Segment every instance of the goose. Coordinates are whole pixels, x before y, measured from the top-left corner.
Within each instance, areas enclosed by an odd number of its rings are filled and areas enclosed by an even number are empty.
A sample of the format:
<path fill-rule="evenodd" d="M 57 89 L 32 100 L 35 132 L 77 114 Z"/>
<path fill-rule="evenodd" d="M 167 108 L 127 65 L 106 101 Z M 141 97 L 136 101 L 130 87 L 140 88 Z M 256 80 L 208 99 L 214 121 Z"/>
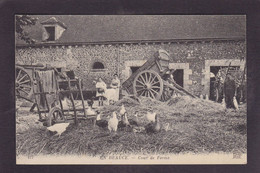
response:
<path fill-rule="evenodd" d="M 110 117 L 110 119 L 108 121 L 108 128 L 110 132 L 115 131 L 113 132 L 117 132 L 118 126 L 118 121 L 117 116 L 115 112 L 112 113 L 112 117 Z"/>

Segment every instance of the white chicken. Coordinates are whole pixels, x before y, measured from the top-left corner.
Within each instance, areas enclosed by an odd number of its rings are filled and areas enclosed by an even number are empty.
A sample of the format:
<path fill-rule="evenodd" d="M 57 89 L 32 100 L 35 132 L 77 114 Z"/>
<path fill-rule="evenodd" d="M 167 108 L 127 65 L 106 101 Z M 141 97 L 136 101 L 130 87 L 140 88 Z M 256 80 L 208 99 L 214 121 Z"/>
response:
<path fill-rule="evenodd" d="M 89 106 L 87 109 L 86 114 L 87 116 L 96 115 L 96 111 L 91 107 Z"/>
<path fill-rule="evenodd" d="M 52 125 L 54 126 L 47 127 L 48 130 L 52 132 L 56 132 L 58 133 L 54 135 L 58 135 L 60 137 L 62 133 L 66 131 L 66 129 L 69 125 L 71 123 L 59 123 L 57 124 Z"/>
<path fill-rule="evenodd" d="M 114 113 L 113 111 L 112 116 L 108 121 L 108 128 L 110 132 L 115 131 L 113 132 L 117 132 L 118 124 L 119 120 L 118 122 L 117 116 L 115 112 Z"/>
<path fill-rule="evenodd" d="M 233 98 L 233 103 L 236 110 L 238 110 L 239 109 L 237 100 L 235 96 Z"/>
<path fill-rule="evenodd" d="M 126 112 L 126 110 L 123 104 L 122 104 L 121 108 L 119 113 L 121 114 L 119 115 L 124 115 Z"/>
<path fill-rule="evenodd" d="M 68 96 L 64 96 L 64 99 L 61 100 L 62 104 L 64 110 L 69 110 L 70 106 L 70 100 L 66 97 Z"/>
<path fill-rule="evenodd" d="M 155 120 L 156 112 L 152 113 L 151 112 L 147 112 L 146 117 L 146 119 L 150 122 L 155 122 Z"/>

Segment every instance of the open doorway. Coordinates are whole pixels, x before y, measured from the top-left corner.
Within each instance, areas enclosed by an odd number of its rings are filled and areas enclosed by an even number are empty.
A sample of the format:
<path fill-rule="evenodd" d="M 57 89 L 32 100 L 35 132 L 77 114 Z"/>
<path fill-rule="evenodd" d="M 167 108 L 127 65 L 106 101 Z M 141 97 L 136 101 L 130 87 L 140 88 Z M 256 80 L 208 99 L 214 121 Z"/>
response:
<path fill-rule="evenodd" d="M 176 83 L 182 87 L 183 87 L 184 72 L 184 70 L 182 69 L 177 69 L 172 73 L 173 75 L 173 77 Z"/>
<path fill-rule="evenodd" d="M 226 74 L 225 71 L 222 71 L 220 70 L 227 69 L 227 66 L 210 66 L 210 92 L 209 99 L 217 102 L 221 102 L 223 98 L 223 83 L 225 79 Z M 229 72 L 233 72 L 239 70 L 240 67 L 238 66 L 230 66 L 229 68 Z M 221 72 L 223 73 L 220 73 Z"/>

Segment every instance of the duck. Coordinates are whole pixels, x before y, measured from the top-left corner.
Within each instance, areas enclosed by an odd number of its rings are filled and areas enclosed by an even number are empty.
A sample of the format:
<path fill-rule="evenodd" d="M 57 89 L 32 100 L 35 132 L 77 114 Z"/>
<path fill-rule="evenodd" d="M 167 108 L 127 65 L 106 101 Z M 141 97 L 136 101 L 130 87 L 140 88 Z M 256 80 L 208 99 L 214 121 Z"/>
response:
<path fill-rule="evenodd" d="M 161 125 L 159 119 L 159 118 L 156 114 L 155 118 L 155 122 L 151 122 L 146 125 L 145 128 L 146 133 L 150 134 L 151 133 L 156 133 L 160 131 L 161 129 Z"/>
<path fill-rule="evenodd" d="M 103 119 L 101 119 L 101 115 L 99 111 L 97 111 L 97 115 L 95 125 L 96 125 L 102 128 L 107 128 L 108 126 L 108 121 Z"/>
<path fill-rule="evenodd" d="M 137 117 L 138 113 L 135 113 L 132 119 L 128 119 L 130 125 L 134 126 L 138 126 L 138 122 L 139 124 L 138 119 L 138 115 Z"/>
<path fill-rule="evenodd" d="M 151 112 L 147 112 L 146 117 L 146 118 L 149 122 L 153 122 L 154 123 L 155 122 L 156 112 L 152 113 Z"/>
<path fill-rule="evenodd" d="M 116 112 L 113 112 L 111 117 L 109 118 L 108 123 L 108 128 L 110 132 L 117 132 L 118 126 L 118 121 L 119 123 Z"/>
<path fill-rule="evenodd" d="M 66 129 L 69 125 L 71 123 L 57 123 L 59 124 L 55 124 L 51 126 L 47 127 L 48 130 L 52 132 L 57 132 L 56 136 L 57 135 L 60 137 L 62 133 L 66 131 Z"/>

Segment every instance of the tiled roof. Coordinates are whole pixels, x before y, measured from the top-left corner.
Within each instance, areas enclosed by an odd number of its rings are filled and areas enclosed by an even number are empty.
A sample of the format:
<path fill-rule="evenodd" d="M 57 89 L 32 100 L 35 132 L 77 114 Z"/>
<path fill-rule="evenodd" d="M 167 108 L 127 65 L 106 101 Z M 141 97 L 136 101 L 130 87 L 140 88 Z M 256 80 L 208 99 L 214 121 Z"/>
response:
<path fill-rule="evenodd" d="M 37 15 L 39 19 L 36 25 L 26 29 L 31 36 L 31 37 L 41 42 L 42 34 L 41 23 L 46 22 L 56 22 L 54 19 L 47 21 L 54 16 L 56 20 L 67 27 L 61 38 L 54 42 L 60 44 L 91 42 L 105 42 L 109 41 L 114 42 L 118 41 L 121 42 L 128 42 L 142 40 L 142 41 L 149 40 L 160 40 L 183 39 L 194 39 L 213 38 L 217 39 L 222 38 L 226 39 L 231 38 L 245 38 L 246 32 L 246 17 L 233 15 L 233 16 L 190 16 L 156 15 L 158 16 L 150 15 L 142 16 L 144 15 L 107 15 L 103 16 L 91 15 L 45 15 L 41 16 Z M 16 39 L 17 43 L 24 43 L 20 40 Z"/>

